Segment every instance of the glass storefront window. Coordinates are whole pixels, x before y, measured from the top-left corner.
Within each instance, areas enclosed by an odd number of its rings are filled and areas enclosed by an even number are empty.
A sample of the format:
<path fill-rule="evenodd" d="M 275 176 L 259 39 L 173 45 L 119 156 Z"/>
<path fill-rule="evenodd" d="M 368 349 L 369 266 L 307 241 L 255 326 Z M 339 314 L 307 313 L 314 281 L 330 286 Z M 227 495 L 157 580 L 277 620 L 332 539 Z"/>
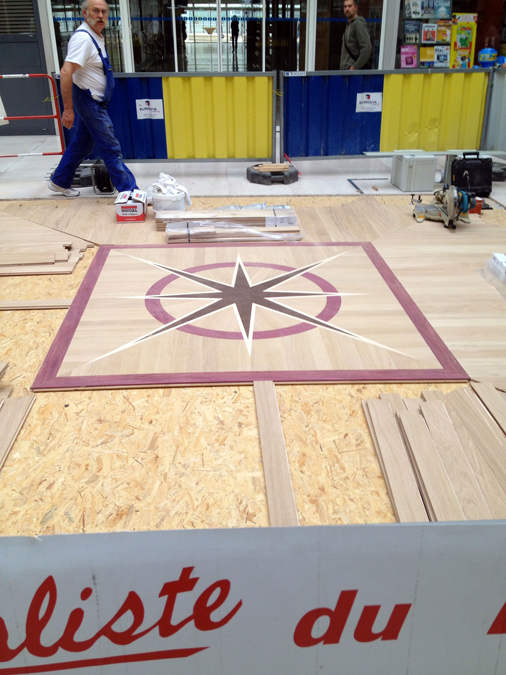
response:
<path fill-rule="evenodd" d="M 291 71 L 304 70 L 306 4 L 305 0 L 295 2 L 294 0 L 266 0 L 266 39 L 267 43 L 266 58 L 266 70 L 278 70 Z"/>
<path fill-rule="evenodd" d="M 181 48 L 178 44 L 178 54 L 182 54 L 178 65 L 180 71 L 201 72 L 214 72 L 219 70 L 218 48 L 219 44 L 218 27 L 217 21 L 218 17 L 216 3 L 201 3 L 197 4 L 189 2 L 177 19 L 180 29 L 178 33 L 178 42 L 182 37 Z M 223 26 L 222 28 L 222 41 L 223 39 Z"/>
<path fill-rule="evenodd" d="M 340 66 L 343 37 L 347 22 L 344 12 L 344 0 L 318 0 L 317 13 L 315 70 L 338 70 Z M 367 26 L 373 49 L 371 58 L 368 65 L 369 69 L 378 67 L 383 5 L 383 0 L 359 0 L 358 15 L 366 20 Z"/>
<path fill-rule="evenodd" d="M 506 20 L 503 0 L 420 0 L 419 10 L 414 14 L 412 0 L 406 0 L 401 3 L 396 61 L 396 68 L 433 67 L 468 68 L 479 65 L 479 54 L 482 49 L 489 48 L 496 50 L 497 54 L 506 56 Z M 431 25 L 435 27 L 435 41 L 429 41 Z"/>
<path fill-rule="evenodd" d="M 130 11 L 134 67 L 136 72 L 174 72 L 175 66 L 173 39 L 172 16 L 171 3 L 163 0 L 130 0 Z"/>
<path fill-rule="evenodd" d="M 81 8 L 81 2 L 59 2 L 55 0 L 51 0 L 51 4 L 59 64 L 61 69 L 66 56 L 68 42 L 72 34 L 80 25 L 83 19 Z M 103 32 L 107 51 L 114 71 L 123 72 L 124 68 L 122 48 L 120 11 L 118 2 L 110 1 L 109 6 L 109 18 L 107 27 Z"/>

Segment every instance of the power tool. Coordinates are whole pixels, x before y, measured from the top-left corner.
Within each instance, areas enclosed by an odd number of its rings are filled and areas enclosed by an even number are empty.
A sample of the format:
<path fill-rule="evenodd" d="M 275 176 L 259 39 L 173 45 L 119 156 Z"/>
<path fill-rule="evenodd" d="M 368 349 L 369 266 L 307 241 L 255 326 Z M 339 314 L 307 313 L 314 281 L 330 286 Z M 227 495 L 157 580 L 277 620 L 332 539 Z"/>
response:
<path fill-rule="evenodd" d="M 434 197 L 429 204 L 418 203 L 414 204 L 413 215 L 417 222 L 422 222 L 426 219 L 443 222 L 445 228 L 456 228 L 455 221 L 460 220 L 466 223 L 470 223 L 469 214 L 469 210 L 476 206 L 476 202 L 474 193 L 464 191 L 452 185 L 445 185 L 443 189 L 435 192 Z"/>

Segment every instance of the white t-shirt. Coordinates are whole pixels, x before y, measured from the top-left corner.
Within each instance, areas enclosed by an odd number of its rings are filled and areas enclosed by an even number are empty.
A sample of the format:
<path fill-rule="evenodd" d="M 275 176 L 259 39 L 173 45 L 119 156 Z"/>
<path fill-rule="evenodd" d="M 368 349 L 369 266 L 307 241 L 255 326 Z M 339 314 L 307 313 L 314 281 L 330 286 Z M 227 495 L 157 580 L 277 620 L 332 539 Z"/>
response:
<path fill-rule="evenodd" d="M 103 67 L 102 61 L 98 53 L 95 45 L 88 35 L 79 32 L 75 32 L 69 41 L 67 55 L 65 60 L 80 65 L 73 75 L 73 82 L 82 89 L 89 89 L 94 99 L 98 101 L 102 101 L 105 93 L 106 85 L 106 78 Z M 94 32 L 84 20 L 77 30 L 87 32 L 94 38 L 100 49 L 103 56 L 106 56 L 105 44 L 104 39 Z"/>

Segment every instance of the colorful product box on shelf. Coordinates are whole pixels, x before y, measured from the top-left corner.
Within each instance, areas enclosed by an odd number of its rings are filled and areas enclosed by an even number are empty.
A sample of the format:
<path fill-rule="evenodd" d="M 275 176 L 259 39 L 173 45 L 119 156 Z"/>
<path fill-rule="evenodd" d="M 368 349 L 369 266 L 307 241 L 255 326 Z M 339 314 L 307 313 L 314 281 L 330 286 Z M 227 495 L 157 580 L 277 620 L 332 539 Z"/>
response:
<path fill-rule="evenodd" d="M 451 0 L 435 0 L 434 5 L 435 17 L 439 19 L 451 19 Z"/>
<path fill-rule="evenodd" d="M 404 21 L 404 42 L 407 44 L 416 44 L 420 42 L 420 21 Z"/>
<path fill-rule="evenodd" d="M 120 193 L 115 201 L 116 215 L 117 222 L 144 222 L 147 210 L 147 193 L 138 189 L 133 191 L 125 191 Z"/>
<path fill-rule="evenodd" d="M 435 16 L 434 0 L 421 0 L 421 13 L 423 18 L 434 18 Z"/>
<path fill-rule="evenodd" d="M 401 64 L 401 68 L 416 68 L 418 64 L 418 51 L 416 45 L 402 45 L 400 51 Z"/>
<path fill-rule="evenodd" d="M 476 38 L 477 22 L 478 16 L 474 14 L 453 14 L 452 29 L 451 64 L 451 68 L 472 68 L 474 61 L 475 42 Z"/>
<path fill-rule="evenodd" d="M 411 18 L 416 19 L 422 17 L 421 4 L 421 0 L 405 0 L 405 18 Z"/>
<path fill-rule="evenodd" d="M 442 43 L 449 44 L 451 40 L 451 31 L 452 25 L 451 21 L 443 21 L 437 21 L 437 28 L 436 43 Z"/>
<path fill-rule="evenodd" d="M 437 28 L 437 24 L 433 23 L 427 23 L 422 26 L 422 43 L 436 43 Z"/>
<path fill-rule="evenodd" d="M 434 66 L 441 68 L 450 68 L 450 45 L 436 45 L 434 48 Z"/>
<path fill-rule="evenodd" d="M 435 51 L 434 46 L 430 47 L 420 47 L 420 67 L 434 67 Z"/>

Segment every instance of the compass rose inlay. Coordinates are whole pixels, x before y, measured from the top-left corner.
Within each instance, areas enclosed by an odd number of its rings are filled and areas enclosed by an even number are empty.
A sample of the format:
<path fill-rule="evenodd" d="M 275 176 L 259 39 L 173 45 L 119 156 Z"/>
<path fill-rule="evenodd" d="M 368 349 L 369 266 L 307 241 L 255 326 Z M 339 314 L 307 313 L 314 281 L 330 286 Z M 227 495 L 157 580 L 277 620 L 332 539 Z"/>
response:
<path fill-rule="evenodd" d="M 268 379 L 278 383 L 311 382 L 460 381 L 468 377 L 373 244 L 366 242 L 280 242 L 272 243 L 149 245 L 100 246 L 31 388 L 37 390 L 242 384 Z"/>
<path fill-rule="evenodd" d="M 345 252 L 292 270 L 255 284 L 252 283 L 240 255 L 237 255 L 232 281 L 228 284 L 191 272 L 131 255 L 129 257 L 195 282 L 206 289 L 192 292 L 136 296 L 129 296 L 129 299 L 157 300 L 209 300 L 205 305 L 181 317 L 175 318 L 163 325 L 95 359 L 91 363 L 107 357 L 161 335 L 193 323 L 205 317 L 211 316 L 229 308 L 233 308 L 246 348 L 251 356 L 257 306 L 275 313 L 360 341 L 400 354 L 401 352 L 306 313 L 295 309 L 281 303 L 281 299 L 316 297 L 336 297 L 351 296 L 360 294 L 322 291 L 296 291 L 276 289 L 280 285 L 343 256 Z"/>

